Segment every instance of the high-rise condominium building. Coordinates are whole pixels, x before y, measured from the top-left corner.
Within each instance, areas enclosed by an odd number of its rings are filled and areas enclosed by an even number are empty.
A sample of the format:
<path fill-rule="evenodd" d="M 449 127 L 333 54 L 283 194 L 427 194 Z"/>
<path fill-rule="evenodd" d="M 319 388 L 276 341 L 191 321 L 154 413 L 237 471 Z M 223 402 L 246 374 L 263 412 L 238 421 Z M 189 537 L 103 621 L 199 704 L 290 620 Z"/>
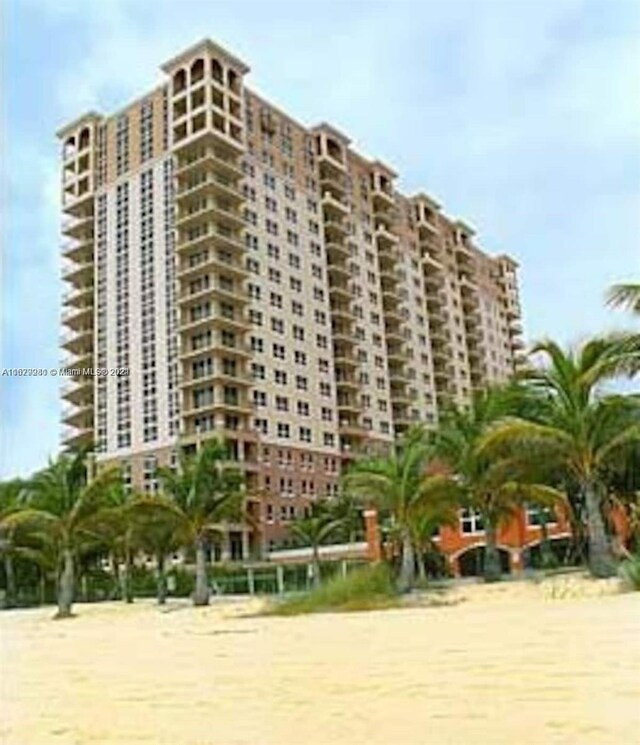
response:
<path fill-rule="evenodd" d="M 174 461 L 178 444 L 190 448 L 213 436 L 223 437 L 247 473 L 255 526 L 230 525 L 225 550 L 237 556 L 281 538 L 288 522 L 314 500 L 335 493 L 342 466 L 358 454 L 384 448 L 413 422 L 435 423 L 446 399 L 465 401 L 475 388 L 508 378 L 518 361 L 521 332 L 516 263 L 506 255 L 491 257 L 478 248 L 472 227 L 445 214 L 438 203 L 425 193 L 403 195 L 390 165 L 360 156 L 346 135 L 324 122 L 308 129 L 246 87 L 247 65 L 207 39 L 163 64 L 164 83 L 111 116 L 88 112 L 60 130 L 65 282 L 62 343 L 68 367 L 109 371 L 68 378 L 63 391 L 66 446 L 94 441 L 102 462 L 120 461 L 126 476 L 140 488 L 155 490 L 155 468 Z"/>

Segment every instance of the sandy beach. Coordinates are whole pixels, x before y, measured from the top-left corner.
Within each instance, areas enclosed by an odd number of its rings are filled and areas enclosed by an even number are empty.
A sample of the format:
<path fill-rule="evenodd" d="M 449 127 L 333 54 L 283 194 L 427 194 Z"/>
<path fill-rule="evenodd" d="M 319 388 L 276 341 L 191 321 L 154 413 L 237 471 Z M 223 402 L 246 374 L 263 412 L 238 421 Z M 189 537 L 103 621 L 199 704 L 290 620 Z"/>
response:
<path fill-rule="evenodd" d="M 6 745 L 327 745 L 450 743 L 454 745 L 508 743 L 543 745 L 565 743 L 625 745 L 640 742 L 640 594 L 616 594 L 612 585 L 555 578 L 540 584 L 516 583 L 464 586 L 448 595 L 452 605 L 351 614 L 279 618 L 245 617 L 258 601 L 223 601 L 203 610 L 175 601 L 162 610 L 145 600 L 132 604 L 77 605 L 78 618 L 53 623 L 51 608 L 0 613 L 1 653 L 0 742 Z"/>

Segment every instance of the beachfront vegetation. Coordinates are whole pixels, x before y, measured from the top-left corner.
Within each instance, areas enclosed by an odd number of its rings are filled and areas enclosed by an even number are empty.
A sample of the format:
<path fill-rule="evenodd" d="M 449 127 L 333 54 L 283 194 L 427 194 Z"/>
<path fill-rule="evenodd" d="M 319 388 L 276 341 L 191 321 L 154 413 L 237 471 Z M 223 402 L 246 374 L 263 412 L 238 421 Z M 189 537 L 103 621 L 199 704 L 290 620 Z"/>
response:
<path fill-rule="evenodd" d="M 484 577 L 491 581 L 501 576 L 496 536 L 501 526 L 521 505 L 538 505 L 546 515 L 561 509 L 571 522 L 574 557 L 584 558 L 593 576 L 606 577 L 619 571 L 629 585 L 637 585 L 640 525 L 640 395 L 612 391 L 610 384 L 620 376 L 635 376 L 640 368 L 640 335 L 627 333 L 595 338 L 570 349 L 548 340 L 533 347 L 530 365 L 508 386 L 475 392 L 469 404 L 445 406 L 436 428 L 417 426 L 396 441 L 386 454 L 360 456 L 342 477 L 340 496 L 327 499 L 290 524 L 294 543 L 311 547 L 314 589 L 308 599 L 297 598 L 292 608 L 349 606 L 349 597 L 364 608 L 369 587 L 375 604 L 392 602 L 393 592 L 413 589 L 418 571 L 421 584 L 439 563 L 436 536 L 441 527 L 457 525 L 462 509 L 478 514 L 485 531 Z M 31 478 L 0 483 L 0 576 L 5 608 L 17 603 L 22 586 L 37 587 L 41 603 L 54 587 L 59 617 L 70 616 L 81 577 L 85 599 L 87 577 L 101 586 L 100 596 L 133 600 L 134 588 L 155 591 L 161 604 L 167 595 L 167 558 L 178 552 L 195 568 L 195 582 L 188 569 L 171 567 L 172 584 L 179 580 L 181 594 L 191 591 L 195 606 L 208 604 L 211 580 L 207 557 L 217 532 L 226 523 L 248 520 L 242 509 L 246 493 L 243 473 L 221 442 L 211 441 L 179 450 L 177 467 L 158 469 L 159 492 L 134 494 L 115 469 L 97 469 L 88 449 L 64 453 Z M 319 547 L 328 542 L 352 542 L 363 537 L 362 511 L 369 506 L 378 509 L 384 542 L 383 567 L 340 578 L 325 576 L 321 585 Z M 638 311 L 637 287 L 614 288 L 610 302 Z M 154 558 L 155 578 L 135 564 L 141 553 Z M 615 536 L 613 513 L 625 515 L 625 534 Z"/>
<path fill-rule="evenodd" d="M 209 604 L 210 592 L 206 569 L 206 555 L 208 539 L 219 530 L 225 520 L 240 520 L 244 490 L 244 476 L 241 470 L 231 462 L 226 447 L 218 441 L 209 441 L 198 450 L 189 454 L 181 452 L 178 469 L 164 468 L 158 469 L 158 475 L 165 492 L 169 498 L 165 501 L 159 500 L 155 504 L 159 512 L 167 511 L 177 519 L 185 533 L 190 536 L 190 541 L 195 551 L 196 569 L 196 584 L 193 599 L 196 606 Z"/>
<path fill-rule="evenodd" d="M 398 590 L 390 567 L 385 562 L 356 569 L 344 576 L 334 576 L 325 583 L 304 594 L 294 596 L 272 604 L 266 610 L 266 615 L 290 616 L 308 613 L 357 611 L 383 609 L 397 606 L 400 602 Z"/>
<path fill-rule="evenodd" d="M 320 555 L 319 550 L 320 546 L 337 533 L 341 525 L 341 520 L 334 517 L 330 511 L 318 505 L 311 509 L 310 514 L 292 523 L 291 528 L 292 535 L 304 545 L 312 547 L 312 559 L 313 581 L 315 587 L 319 586 L 321 582 Z"/>
<path fill-rule="evenodd" d="M 484 576 L 487 581 L 497 581 L 502 574 L 497 541 L 498 530 L 504 522 L 513 517 L 517 508 L 527 504 L 553 508 L 563 502 L 563 494 L 552 486 L 541 482 L 547 474 L 540 461 L 531 457 L 531 453 L 516 447 L 497 446 L 492 442 L 494 429 L 508 417 L 520 411 L 525 412 L 529 407 L 526 391 L 516 385 L 477 392 L 468 406 L 452 406 L 445 412 L 433 438 L 434 451 L 439 460 L 447 466 L 450 493 L 457 494 L 456 502 L 479 514 L 484 526 L 486 541 L 484 553 Z"/>
<path fill-rule="evenodd" d="M 393 537 L 399 543 L 401 560 L 398 581 L 399 587 L 403 592 L 412 589 L 415 577 L 415 527 L 420 516 L 428 511 L 433 523 L 445 522 L 449 515 L 451 481 L 441 475 L 428 473 L 430 448 L 426 430 L 417 427 L 395 444 L 390 455 L 364 459 L 353 466 L 344 477 L 344 487 L 347 492 L 356 495 L 365 504 L 371 504 L 377 508 L 384 519 L 388 519 Z M 435 514 L 436 505 L 440 505 L 441 513 Z"/>
<path fill-rule="evenodd" d="M 576 496 L 585 509 L 588 544 L 589 566 L 594 576 L 605 577 L 615 573 L 615 563 L 603 515 L 603 504 L 608 494 L 607 469 L 634 454 L 640 439 L 640 398 L 634 395 L 604 394 L 601 385 L 626 369 L 631 360 L 623 338 L 594 338 L 575 350 L 565 350 L 553 342 L 545 342 L 536 346 L 532 352 L 546 357 L 546 364 L 528 372 L 526 381 L 534 404 L 525 416 L 508 417 L 497 425 L 487 439 L 488 446 L 495 447 L 501 444 L 514 446 L 523 453 L 558 465 L 576 488 Z"/>

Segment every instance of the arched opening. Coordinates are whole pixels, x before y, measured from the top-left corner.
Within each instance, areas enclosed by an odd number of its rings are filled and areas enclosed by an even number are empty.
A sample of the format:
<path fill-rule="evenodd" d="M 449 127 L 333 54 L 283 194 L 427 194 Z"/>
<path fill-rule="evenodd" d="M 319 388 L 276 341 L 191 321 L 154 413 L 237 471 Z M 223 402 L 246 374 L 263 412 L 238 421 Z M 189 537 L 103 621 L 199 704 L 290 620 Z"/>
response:
<path fill-rule="evenodd" d="M 482 576 L 484 571 L 484 560 L 485 546 L 475 546 L 458 555 L 458 564 L 460 576 L 464 577 L 475 576 Z M 500 558 L 502 573 L 507 574 L 510 572 L 509 552 L 504 549 L 498 549 Z"/>
<path fill-rule="evenodd" d="M 175 95 L 185 90 L 186 86 L 186 73 L 184 69 L 180 69 L 174 74 L 173 79 L 173 94 Z"/>
<path fill-rule="evenodd" d="M 190 82 L 192 86 L 201 81 L 204 77 L 204 61 L 202 58 L 198 58 L 192 63 L 190 71 Z"/>
<path fill-rule="evenodd" d="M 224 84 L 224 75 L 222 66 L 217 59 L 212 59 L 211 64 L 211 72 L 213 79 L 219 83 Z"/>
<path fill-rule="evenodd" d="M 227 83 L 229 88 L 235 93 L 239 93 L 239 77 L 237 73 L 233 70 L 229 69 L 227 75 Z"/>
<path fill-rule="evenodd" d="M 88 127 L 84 127 L 81 131 L 79 137 L 79 152 L 89 146 L 90 140 L 90 131 Z"/>
<path fill-rule="evenodd" d="M 74 136 L 69 136 L 64 143 L 63 150 L 63 155 L 65 159 L 75 154 L 75 146 L 76 142 Z"/>
<path fill-rule="evenodd" d="M 554 538 L 550 537 L 548 541 L 535 544 L 524 549 L 522 553 L 523 567 L 529 569 L 552 568 L 556 566 L 574 566 L 580 564 L 580 557 L 575 555 L 574 546 L 573 542 L 567 537 Z"/>
<path fill-rule="evenodd" d="M 338 143 L 334 140 L 330 138 L 326 138 L 326 147 L 328 155 L 339 162 L 343 162 L 342 149 Z"/>

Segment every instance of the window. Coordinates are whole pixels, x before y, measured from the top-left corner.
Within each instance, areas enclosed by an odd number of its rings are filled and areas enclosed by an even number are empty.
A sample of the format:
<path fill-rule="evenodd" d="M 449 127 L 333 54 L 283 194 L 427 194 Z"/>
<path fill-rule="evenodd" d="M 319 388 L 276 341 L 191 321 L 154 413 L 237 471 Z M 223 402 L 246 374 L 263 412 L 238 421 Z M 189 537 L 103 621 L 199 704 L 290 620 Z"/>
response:
<path fill-rule="evenodd" d="M 279 422 L 277 425 L 277 431 L 278 437 L 283 438 L 290 438 L 290 425 L 288 424 Z"/>
<path fill-rule="evenodd" d="M 555 524 L 557 520 L 555 513 L 553 509 L 541 507 L 536 505 L 526 505 L 526 518 L 528 526 L 541 526 L 543 523 L 549 525 Z"/>
<path fill-rule="evenodd" d="M 312 439 L 312 432 L 310 428 L 304 427 L 299 427 L 299 437 L 300 441 L 310 443 Z"/>
<path fill-rule="evenodd" d="M 253 401 L 256 406 L 267 406 L 267 397 L 266 393 L 262 391 L 254 390 L 252 396 L 253 394 Z"/>
<path fill-rule="evenodd" d="M 480 513 L 476 510 L 469 508 L 463 508 L 460 513 L 460 529 L 463 534 L 471 534 L 484 532 L 484 523 Z"/>

